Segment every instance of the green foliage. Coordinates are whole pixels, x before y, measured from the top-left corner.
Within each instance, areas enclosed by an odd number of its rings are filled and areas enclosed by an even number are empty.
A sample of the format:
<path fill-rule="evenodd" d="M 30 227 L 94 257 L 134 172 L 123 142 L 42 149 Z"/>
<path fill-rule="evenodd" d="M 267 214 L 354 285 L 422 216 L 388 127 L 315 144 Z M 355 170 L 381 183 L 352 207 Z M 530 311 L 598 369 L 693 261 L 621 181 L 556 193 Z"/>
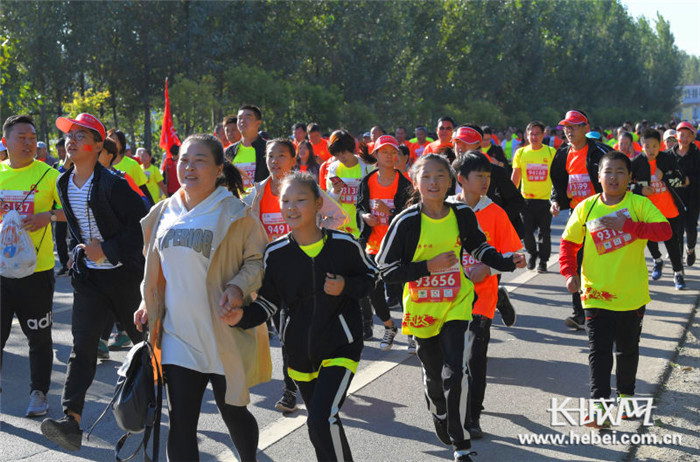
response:
<path fill-rule="evenodd" d="M 389 128 L 425 124 L 433 131 L 437 118 L 448 113 L 461 122 L 487 123 L 495 127 L 522 126 L 535 118 L 552 125 L 572 106 L 587 110 L 594 124 L 618 124 L 622 119 L 666 121 L 676 108 L 681 83 L 700 83 L 700 58 L 681 53 L 675 45 L 669 23 L 659 16 L 653 21 L 632 19 L 618 0 L 491 0 L 448 0 L 326 1 L 316 0 L 223 2 L 155 1 L 101 2 L 0 1 L 0 119 L 23 111 L 35 115 L 42 140 L 58 135 L 53 122 L 61 114 L 90 108 L 108 125 L 120 127 L 132 142 L 156 147 L 160 129 L 164 77 L 169 76 L 174 123 L 182 138 L 193 132 L 211 132 L 212 126 L 243 103 L 253 103 L 263 108 L 263 128 L 275 136 L 289 134 L 292 123 L 317 121 L 326 132 L 342 126 L 358 134 L 376 124 Z"/>

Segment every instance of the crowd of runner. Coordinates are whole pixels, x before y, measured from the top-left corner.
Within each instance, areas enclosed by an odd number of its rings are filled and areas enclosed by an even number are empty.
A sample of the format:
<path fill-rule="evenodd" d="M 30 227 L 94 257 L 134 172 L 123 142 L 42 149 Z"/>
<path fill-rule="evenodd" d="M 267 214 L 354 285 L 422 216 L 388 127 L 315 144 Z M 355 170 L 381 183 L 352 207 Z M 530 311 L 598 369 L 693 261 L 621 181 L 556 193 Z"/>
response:
<path fill-rule="evenodd" d="M 591 398 L 599 400 L 587 424 L 605 428 L 603 400 L 610 400 L 614 345 L 617 402 L 621 406 L 634 395 L 642 321 L 649 296 L 645 247 L 652 255 L 651 279 L 660 279 L 665 265 L 657 242 L 665 242 L 676 290 L 686 289 L 683 267 L 694 265 L 700 197 L 700 146 L 692 123 L 652 125 L 645 121 L 605 129 L 592 125 L 583 110 L 569 110 L 554 128 L 534 120 L 523 129 L 502 131 L 441 116 L 432 135 L 428 127 L 416 126 L 412 140 L 403 126 L 388 134 L 380 125 L 357 137 L 342 128 L 324 136 L 318 123 L 294 124 L 291 137 L 273 138 L 261 130 L 263 118 L 260 108 L 245 104 L 208 134 L 194 134 L 164 154 L 160 166 L 151 152 L 141 146 L 133 154 L 123 132 L 106 127 L 90 113 L 56 119 L 63 137 L 55 143 L 56 158 L 38 138 L 31 116 L 13 115 L 4 122 L 0 152 L 0 199 L 3 213 L 18 210 L 38 256 L 35 272 L 24 278 L 1 277 L 0 322 L 4 350 L 15 314 L 29 345 L 30 383 L 27 417 L 46 416 L 53 358 L 51 329 L 55 277 L 69 274 L 73 289 L 72 344 L 62 396 L 64 418 L 43 420 L 41 433 L 68 451 L 81 449 L 81 416 L 98 362 L 114 350 L 149 338 L 159 353 L 166 382 L 170 425 L 167 447 L 169 460 L 198 460 L 197 423 L 205 390 L 209 383 L 240 460 L 256 460 L 258 425 L 248 407 L 251 387 L 271 378 L 270 339 L 276 334 L 282 346 L 284 388 L 274 408 L 284 412 L 296 412 L 298 391 L 306 405 L 308 434 L 318 460 L 352 460 L 351 450 L 339 414 L 366 344 L 373 340 L 374 314 L 385 327 L 378 348 L 390 350 L 399 331 L 421 363 L 426 402 L 439 441 L 454 449 L 454 461 L 473 460 L 472 441 L 484 435 L 481 427 L 490 329 L 496 310 L 507 327 L 517 322 L 507 291 L 499 286 L 500 273 L 525 268 L 545 274 L 550 266 L 552 216 L 570 214 L 560 245 L 559 270 L 572 297 L 572 315 L 563 320 L 572 329 L 585 329 L 589 337 Z M 403 312 L 398 326 L 392 318 L 391 310 Z M 55 272 L 54 242 L 60 268 Z"/>

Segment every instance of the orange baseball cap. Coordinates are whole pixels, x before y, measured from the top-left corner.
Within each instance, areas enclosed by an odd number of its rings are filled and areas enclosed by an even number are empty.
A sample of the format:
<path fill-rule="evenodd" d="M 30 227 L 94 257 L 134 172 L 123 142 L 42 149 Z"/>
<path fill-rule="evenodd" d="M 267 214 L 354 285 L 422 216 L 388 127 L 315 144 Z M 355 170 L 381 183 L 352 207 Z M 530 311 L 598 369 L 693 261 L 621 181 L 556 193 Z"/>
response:
<path fill-rule="evenodd" d="M 383 135 L 378 138 L 374 144 L 372 152 L 373 153 L 385 146 L 390 146 L 399 151 L 398 141 L 393 136 L 389 135 Z"/>
<path fill-rule="evenodd" d="M 460 126 L 453 134 L 453 140 L 459 140 L 465 143 L 470 144 L 481 143 L 483 137 L 478 131 L 471 127 L 465 126 Z"/>
<path fill-rule="evenodd" d="M 68 134 L 75 124 L 76 125 L 92 130 L 97 131 L 104 141 L 106 132 L 102 123 L 94 116 L 88 113 L 80 113 L 74 120 L 66 117 L 59 117 L 56 121 L 56 125 L 59 130 Z"/>
<path fill-rule="evenodd" d="M 581 111 L 575 110 L 571 110 L 566 113 L 565 118 L 557 124 L 563 126 L 572 125 L 579 125 L 588 124 L 589 122 L 586 115 Z"/>

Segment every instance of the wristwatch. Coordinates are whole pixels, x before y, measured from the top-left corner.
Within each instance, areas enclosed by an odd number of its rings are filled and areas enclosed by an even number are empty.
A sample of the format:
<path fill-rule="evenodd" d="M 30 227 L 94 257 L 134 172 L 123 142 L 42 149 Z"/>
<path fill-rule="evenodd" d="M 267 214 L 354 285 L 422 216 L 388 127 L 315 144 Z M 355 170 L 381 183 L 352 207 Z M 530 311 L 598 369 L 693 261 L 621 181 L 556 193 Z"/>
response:
<path fill-rule="evenodd" d="M 55 210 L 51 210 L 49 211 L 50 215 L 50 221 L 55 223 L 56 221 L 57 223 L 57 215 L 55 214 Z"/>

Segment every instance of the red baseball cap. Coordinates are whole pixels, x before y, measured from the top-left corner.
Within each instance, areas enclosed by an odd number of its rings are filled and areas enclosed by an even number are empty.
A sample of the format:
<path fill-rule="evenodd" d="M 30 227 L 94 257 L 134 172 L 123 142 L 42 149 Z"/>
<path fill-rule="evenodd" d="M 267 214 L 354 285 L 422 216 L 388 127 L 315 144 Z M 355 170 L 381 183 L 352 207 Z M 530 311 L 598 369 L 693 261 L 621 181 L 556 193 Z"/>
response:
<path fill-rule="evenodd" d="M 398 151 L 399 148 L 397 140 L 393 136 L 389 135 L 383 135 L 378 138 L 374 144 L 372 152 L 373 153 L 385 146 L 390 146 Z"/>
<path fill-rule="evenodd" d="M 577 125 L 588 124 L 589 122 L 586 116 L 583 112 L 576 110 L 571 110 L 566 113 L 565 118 L 557 124 L 563 126 L 572 125 Z"/>
<path fill-rule="evenodd" d="M 468 144 L 481 143 L 483 137 L 478 131 L 473 128 L 465 126 L 461 126 L 453 134 L 453 140 L 459 140 Z"/>
<path fill-rule="evenodd" d="M 59 130 L 68 134 L 75 124 L 76 125 L 92 130 L 97 131 L 104 141 L 106 136 L 105 129 L 102 123 L 94 116 L 88 113 L 80 113 L 74 120 L 66 117 L 59 117 L 56 121 L 56 125 Z"/>
<path fill-rule="evenodd" d="M 695 134 L 695 129 L 692 124 L 686 121 L 683 121 L 676 126 L 676 132 L 677 132 L 682 129 L 686 129 L 690 131 L 694 134 Z"/>

